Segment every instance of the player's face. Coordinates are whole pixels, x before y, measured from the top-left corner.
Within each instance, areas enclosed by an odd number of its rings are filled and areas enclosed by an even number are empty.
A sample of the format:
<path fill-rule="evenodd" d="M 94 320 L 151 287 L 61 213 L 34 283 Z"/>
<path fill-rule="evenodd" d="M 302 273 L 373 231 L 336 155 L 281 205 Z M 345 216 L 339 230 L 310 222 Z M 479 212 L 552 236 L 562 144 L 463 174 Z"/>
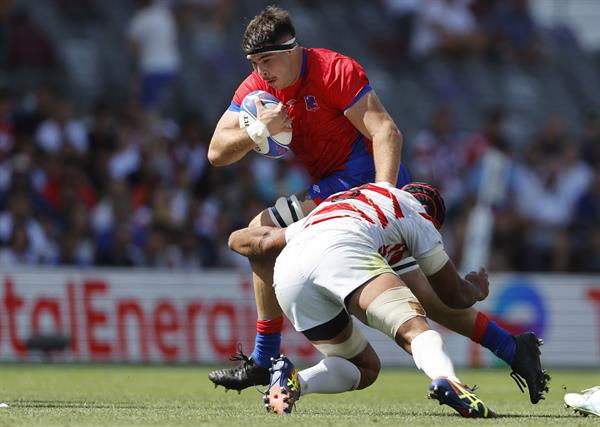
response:
<path fill-rule="evenodd" d="M 293 84 L 297 78 L 293 65 L 291 52 L 283 52 L 248 55 L 247 58 L 251 63 L 253 68 L 259 75 L 265 81 L 274 88 L 280 90 Z"/>

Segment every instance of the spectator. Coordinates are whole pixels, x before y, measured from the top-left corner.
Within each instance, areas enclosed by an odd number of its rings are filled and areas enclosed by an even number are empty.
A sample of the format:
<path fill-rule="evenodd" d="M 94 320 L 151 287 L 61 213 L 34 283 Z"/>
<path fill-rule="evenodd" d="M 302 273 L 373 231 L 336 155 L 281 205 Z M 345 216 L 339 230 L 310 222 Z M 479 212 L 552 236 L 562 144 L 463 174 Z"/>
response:
<path fill-rule="evenodd" d="M 49 118 L 41 123 L 36 132 L 36 141 L 41 150 L 47 153 L 55 154 L 61 151 L 83 158 L 88 150 L 88 139 L 87 130 L 82 122 L 74 118 L 71 103 L 65 99 L 60 99 L 55 102 L 53 109 Z"/>
<path fill-rule="evenodd" d="M 25 239 L 27 242 L 27 252 L 29 255 L 25 259 L 35 260 L 35 262 L 40 262 L 46 260 L 48 256 L 49 244 L 45 231 L 39 222 L 34 218 L 29 195 L 22 191 L 18 191 L 11 194 L 8 201 L 8 209 L 0 214 L 0 244 L 17 245 L 19 249 L 18 253 L 24 256 L 23 248 Z M 25 231 L 26 239 L 20 235 L 21 231 Z"/>
<path fill-rule="evenodd" d="M 580 272 L 600 272 L 600 163 L 596 163 L 593 169 L 593 175 L 592 180 L 586 191 L 582 194 L 577 203 L 574 216 L 572 221 L 573 239 L 572 238 L 574 248 L 573 252 L 572 261 L 574 265 L 574 270 Z"/>
<path fill-rule="evenodd" d="M 41 71 L 47 71 L 56 64 L 54 51 L 44 31 L 31 20 L 28 13 L 25 9 L 18 9 L 13 12 L 10 19 L 9 26 L 8 65 L 9 69 L 16 71 L 23 71 L 31 69 L 38 69 Z"/>
<path fill-rule="evenodd" d="M 585 118 L 581 141 L 582 153 L 582 158 L 591 165 L 595 165 L 600 163 L 600 109 L 596 109 L 588 112 Z"/>
<path fill-rule="evenodd" d="M 9 154 L 11 153 L 14 145 L 15 133 L 15 129 L 13 115 L 13 109 L 11 96 L 7 90 L 3 88 L 0 88 L 0 162 Z"/>
<path fill-rule="evenodd" d="M 446 105 L 441 105 L 434 110 L 431 116 L 429 129 L 424 129 L 417 134 L 413 142 L 413 153 L 411 165 L 411 173 L 414 179 L 431 183 L 437 187 L 444 195 L 449 217 L 453 214 L 453 209 L 460 207 L 464 194 L 462 181 L 466 156 L 466 137 L 454 127 L 452 109 Z"/>
<path fill-rule="evenodd" d="M 137 0 L 138 8 L 129 24 L 128 37 L 133 50 L 137 53 L 138 61 L 138 71 L 141 76 L 141 86 L 140 101 L 144 108 L 151 110 L 159 108 L 164 100 L 165 90 L 172 84 L 178 73 L 180 60 L 177 43 L 177 31 L 175 19 L 169 7 L 159 0 Z"/>
<path fill-rule="evenodd" d="M 569 228 L 574 216 L 576 203 L 589 186 L 591 175 L 588 167 L 579 159 L 578 147 L 565 146 L 563 152 L 551 158 L 543 157 L 542 145 L 535 145 L 530 148 L 528 156 L 529 163 L 523 163 L 518 167 L 514 183 L 517 210 L 522 219 L 525 245 L 523 256 L 524 270 L 543 271 L 549 266 L 552 271 L 567 271 L 569 266 L 571 246 Z"/>
<path fill-rule="evenodd" d="M 499 2 L 496 10 L 492 18 L 490 31 L 492 52 L 499 57 L 506 60 L 517 60 L 525 62 L 537 61 L 543 57 L 543 53 L 541 41 L 538 28 L 529 8 L 529 0 L 511 0 L 504 2 Z"/>
<path fill-rule="evenodd" d="M 4 267 L 4 268 L 20 264 L 33 265 L 40 262 L 40 258 L 33 249 L 30 242 L 26 226 L 21 224 L 13 228 L 9 239 L 0 250 L 0 266 Z"/>
<path fill-rule="evenodd" d="M 476 21 L 468 5 L 468 0 L 426 0 L 419 3 L 421 8 L 418 15 L 412 40 L 412 53 L 419 57 L 425 57 L 436 53 L 453 56 L 459 56 L 480 53 L 484 45 L 484 39 L 479 29 Z"/>

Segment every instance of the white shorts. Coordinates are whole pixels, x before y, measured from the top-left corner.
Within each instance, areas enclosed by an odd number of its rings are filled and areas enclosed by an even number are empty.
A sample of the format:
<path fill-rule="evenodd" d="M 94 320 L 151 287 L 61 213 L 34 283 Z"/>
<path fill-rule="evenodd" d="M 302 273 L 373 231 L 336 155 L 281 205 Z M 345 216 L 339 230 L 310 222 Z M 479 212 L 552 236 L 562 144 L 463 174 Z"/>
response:
<path fill-rule="evenodd" d="M 349 233 L 341 230 L 323 230 L 309 238 L 294 239 L 282 252 L 277 259 L 274 272 L 274 288 L 279 303 L 286 316 L 292 323 L 297 331 L 304 331 L 323 324 L 337 316 L 345 307 L 344 299 L 353 291 L 371 279 L 386 272 L 395 273 L 384 258 L 369 244 L 358 238 L 349 245 Z"/>

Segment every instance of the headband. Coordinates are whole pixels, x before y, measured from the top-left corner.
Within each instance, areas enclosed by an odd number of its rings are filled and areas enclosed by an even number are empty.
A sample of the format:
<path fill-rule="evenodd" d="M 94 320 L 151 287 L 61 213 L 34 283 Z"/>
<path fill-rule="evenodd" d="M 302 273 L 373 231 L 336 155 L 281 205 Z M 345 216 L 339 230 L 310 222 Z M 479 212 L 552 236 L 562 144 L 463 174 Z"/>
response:
<path fill-rule="evenodd" d="M 293 50 L 298 44 L 295 37 L 294 37 L 289 40 L 283 43 L 276 45 L 265 46 L 263 47 L 244 51 L 247 55 L 251 55 L 267 53 L 281 52 Z"/>

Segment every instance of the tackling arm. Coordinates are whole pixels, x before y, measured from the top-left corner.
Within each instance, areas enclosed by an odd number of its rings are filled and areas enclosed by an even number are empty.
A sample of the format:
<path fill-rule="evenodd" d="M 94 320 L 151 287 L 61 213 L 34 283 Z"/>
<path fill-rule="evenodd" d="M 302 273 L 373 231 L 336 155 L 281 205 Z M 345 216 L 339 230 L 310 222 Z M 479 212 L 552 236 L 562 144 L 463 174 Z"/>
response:
<path fill-rule="evenodd" d="M 488 275 L 482 267 L 478 272 L 471 272 L 466 275 L 464 279 L 460 277 L 452 261 L 449 258 L 439 271 L 432 274 L 425 273 L 433 289 L 440 298 L 448 307 L 456 309 L 462 309 L 470 307 L 478 301 L 482 301 L 488 296 L 489 290 Z"/>
<path fill-rule="evenodd" d="M 229 248 L 238 253 L 248 258 L 265 257 L 276 257 L 286 245 L 285 228 L 279 228 L 267 226 L 261 226 L 259 227 L 245 228 L 233 232 L 230 236 L 228 242 Z"/>
<path fill-rule="evenodd" d="M 376 182 L 385 181 L 395 185 L 397 181 L 401 158 L 401 152 L 403 141 L 402 134 L 382 104 L 372 89 L 344 113 L 350 121 L 363 135 L 372 140 L 373 146 L 373 153 L 376 172 Z"/>

